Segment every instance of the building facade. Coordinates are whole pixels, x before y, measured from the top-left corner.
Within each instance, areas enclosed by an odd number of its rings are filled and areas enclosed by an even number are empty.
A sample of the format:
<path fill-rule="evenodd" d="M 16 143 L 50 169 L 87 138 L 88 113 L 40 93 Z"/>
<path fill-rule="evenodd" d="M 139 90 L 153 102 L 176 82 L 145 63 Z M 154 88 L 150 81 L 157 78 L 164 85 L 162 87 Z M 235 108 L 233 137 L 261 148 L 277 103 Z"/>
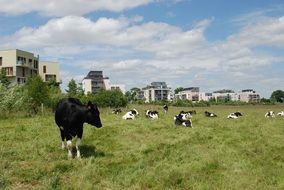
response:
<path fill-rule="evenodd" d="M 252 89 L 245 89 L 238 93 L 238 97 L 239 101 L 254 103 L 259 103 L 260 101 L 260 95 L 257 93 Z"/>
<path fill-rule="evenodd" d="M 95 93 L 99 91 L 100 89 L 109 90 L 120 90 L 124 95 L 125 93 L 125 85 L 121 84 L 111 84 L 109 78 L 110 77 L 104 77 L 103 75 L 103 71 L 90 71 L 87 75 L 82 81 L 82 86 L 85 94 L 91 93 Z"/>
<path fill-rule="evenodd" d="M 164 82 L 152 82 L 151 84 L 143 88 L 142 89 L 142 90 L 144 93 L 145 102 L 149 102 L 165 100 L 170 101 L 171 99 L 171 88 L 167 86 L 168 85 Z"/>
<path fill-rule="evenodd" d="M 199 87 L 187 87 L 189 88 L 185 88 L 181 91 L 175 95 L 176 99 L 185 100 L 189 100 L 195 102 L 201 101 L 200 100 L 200 96 Z"/>
<path fill-rule="evenodd" d="M 212 93 L 212 97 L 217 101 L 215 102 L 226 101 L 238 101 L 238 94 L 233 91 L 234 90 L 227 89 L 223 89 L 221 90 L 215 91 Z"/>
<path fill-rule="evenodd" d="M 43 61 L 39 61 L 39 75 L 42 77 L 43 81 L 47 82 L 51 80 L 55 80 L 57 83 L 61 83 L 59 71 L 59 63 L 57 62 Z"/>
<path fill-rule="evenodd" d="M 26 82 L 28 77 L 34 75 L 38 75 L 39 71 L 38 72 L 39 62 L 39 56 L 36 56 L 32 53 L 16 49 L 14 50 L 4 50 L 0 51 L 0 69 L 4 71 L 9 79 L 11 83 L 18 84 L 22 84 Z"/>

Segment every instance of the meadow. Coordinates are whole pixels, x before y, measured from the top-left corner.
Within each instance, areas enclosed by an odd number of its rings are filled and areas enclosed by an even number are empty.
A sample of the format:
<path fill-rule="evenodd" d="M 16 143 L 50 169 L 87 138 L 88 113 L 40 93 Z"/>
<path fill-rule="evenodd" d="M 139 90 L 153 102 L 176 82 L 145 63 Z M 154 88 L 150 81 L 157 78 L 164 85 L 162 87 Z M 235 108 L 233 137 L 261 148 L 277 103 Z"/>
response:
<path fill-rule="evenodd" d="M 264 118 L 265 112 L 271 110 L 277 111 L 284 110 L 284 105 L 262 106 L 258 105 L 242 106 L 214 106 L 203 108 L 192 108 L 170 107 L 168 114 L 162 113 L 162 106 L 146 105 L 130 105 L 129 109 L 134 107 L 139 111 L 140 115 L 136 120 L 130 121 L 121 120 L 122 115 L 113 115 L 108 108 L 101 109 L 102 128 L 98 129 L 85 123 L 81 150 L 82 158 L 67 159 L 67 150 L 62 150 L 59 130 L 55 124 L 53 114 L 48 112 L 42 115 L 27 117 L 12 115 L 5 119 L 0 119 L 0 189 L 209 189 L 253 189 L 284 189 L 284 117 Z M 198 112 L 192 117 L 193 129 L 174 125 L 173 117 L 181 110 L 188 111 L 194 109 Z M 156 120 L 150 120 L 144 117 L 144 109 L 157 109 L 160 113 L 160 118 Z M 236 120 L 225 119 L 229 112 L 240 111 L 244 116 Z M 203 113 L 205 110 L 216 113 L 218 118 L 205 118 Z M 127 107 L 122 110 L 127 111 Z"/>

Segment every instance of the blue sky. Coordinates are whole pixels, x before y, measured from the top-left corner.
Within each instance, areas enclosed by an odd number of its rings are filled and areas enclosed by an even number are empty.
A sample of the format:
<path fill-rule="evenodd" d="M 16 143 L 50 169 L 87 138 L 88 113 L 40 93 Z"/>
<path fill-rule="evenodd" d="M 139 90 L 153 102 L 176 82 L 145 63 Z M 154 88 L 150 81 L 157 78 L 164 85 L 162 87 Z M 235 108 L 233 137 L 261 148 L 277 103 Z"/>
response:
<path fill-rule="evenodd" d="M 62 85 L 63 90 L 72 78 L 80 82 L 89 70 L 103 70 L 105 76 L 109 76 L 112 83 L 125 84 L 128 89 L 135 87 L 143 87 L 154 81 L 166 81 L 172 88 L 181 87 L 199 86 L 202 91 L 207 92 L 227 88 L 238 91 L 252 87 L 264 97 L 269 97 L 273 90 L 284 89 L 284 0 L 149 0 L 51 0 L 47 1 L 39 0 L 0 0 L 1 5 L 0 16 L 0 49 L 20 49 L 33 52 L 40 55 L 40 59 L 60 62 Z"/>

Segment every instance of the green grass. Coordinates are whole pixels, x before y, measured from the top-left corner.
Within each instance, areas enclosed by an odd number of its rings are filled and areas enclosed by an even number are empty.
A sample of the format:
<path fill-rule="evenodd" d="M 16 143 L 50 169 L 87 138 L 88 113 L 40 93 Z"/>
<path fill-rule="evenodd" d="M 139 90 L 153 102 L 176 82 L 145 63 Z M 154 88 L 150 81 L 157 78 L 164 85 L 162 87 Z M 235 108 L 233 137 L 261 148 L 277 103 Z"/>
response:
<path fill-rule="evenodd" d="M 112 115 L 110 109 L 101 109 L 101 116 L 103 128 L 97 129 L 89 125 L 85 124 L 81 151 L 82 159 L 67 160 L 67 151 L 61 150 L 61 145 L 59 131 L 55 124 L 52 114 L 30 118 L 20 117 L 11 117 L 0 121 L 0 189 L 211 189 L 284 189 L 284 118 L 277 117 L 272 119 L 264 118 L 265 112 L 269 110 L 279 111 L 284 109 L 284 105 L 272 106 L 217 106 L 206 108 L 196 108 L 197 114 L 192 119 L 194 128 L 176 127 L 172 118 L 181 110 L 189 110 L 193 108 L 179 108 L 171 107 L 167 114 L 162 113 L 161 107 L 152 105 L 146 106 L 135 106 L 141 114 L 135 121 L 126 121 L 121 119 L 121 115 Z M 145 108 L 157 109 L 161 112 L 159 120 L 150 121 L 143 116 Z M 237 120 L 229 120 L 225 118 L 229 113 L 239 110 L 245 115 Z M 206 110 L 211 111 L 217 114 L 218 118 L 205 118 L 202 113 Z"/>

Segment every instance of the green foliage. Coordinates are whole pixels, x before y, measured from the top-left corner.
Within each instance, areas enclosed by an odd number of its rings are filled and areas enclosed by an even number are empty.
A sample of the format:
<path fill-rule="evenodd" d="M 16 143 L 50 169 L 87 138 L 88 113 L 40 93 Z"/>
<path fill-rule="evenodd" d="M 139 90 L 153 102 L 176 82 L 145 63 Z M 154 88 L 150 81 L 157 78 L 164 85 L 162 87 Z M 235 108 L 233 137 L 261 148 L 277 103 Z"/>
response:
<path fill-rule="evenodd" d="M 270 100 L 273 101 L 283 103 L 284 101 L 284 91 L 280 90 L 275 90 L 277 91 L 273 91 L 273 93 L 271 95 Z"/>
<path fill-rule="evenodd" d="M 176 94 L 178 94 L 181 90 L 182 92 L 184 88 L 183 87 L 179 87 L 175 89 L 174 92 Z"/>
<path fill-rule="evenodd" d="M 76 83 L 74 79 L 71 79 L 68 84 L 68 89 L 66 89 L 66 91 L 69 97 L 77 97 L 78 93 L 78 88 Z"/>
<path fill-rule="evenodd" d="M 39 107 L 43 104 L 48 104 L 50 100 L 49 91 L 49 89 L 47 85 L 42 79 L 40 76 L 36 75 L 36 76 L 29 77 L 27 82 L 24 87 L 26 90 L 25 98 L 31 109 L 32 107 L 33 112 L 36 113 L 39 111 Z"/>
<path fill-rule="evenodd" d="M 0 74 L 0 84 L 1 82 L 4 86 L 4 87 L 8 88 L 8 87 L 10 84 L 10 82 L 7 76 L 6 75 L 5 71 L 2 67 Z"/>
<path fill-rule="evenodd" d="M 125 107 L 127 104 L 127 99 L 120 90 L 99 90 L 94 96 L 94 101 L 98 106 L 103 107 Z"/>
<path fill-rule="evenodd" d="M 3 116 L 12 112 L 20 111 L 25 109 L 25 101 L 24 96 L 23 87 L 17 86 L 13 86 L 15 87 L 8 88 L 1 83 L 0 84 L 0 112 L 1 116 Z"/>

